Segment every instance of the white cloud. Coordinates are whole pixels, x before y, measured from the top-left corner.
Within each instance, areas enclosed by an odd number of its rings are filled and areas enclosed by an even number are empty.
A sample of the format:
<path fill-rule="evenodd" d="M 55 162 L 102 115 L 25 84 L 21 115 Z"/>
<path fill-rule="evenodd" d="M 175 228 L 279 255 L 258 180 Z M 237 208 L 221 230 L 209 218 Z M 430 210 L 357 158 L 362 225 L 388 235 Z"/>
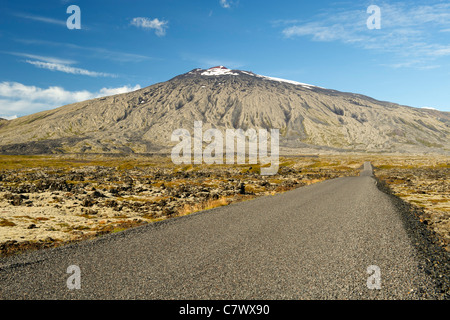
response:
<path fill-rule="evenodd" d="M 39 68 L 46 69 L 53 71 L 57 71 L 72 74 L 74 74 L 95 77 L 117 77 L 117 75 L 101 72 L 92 71 L 84 69 L 73 67 L 71 65 L 76 63 L 76 61 L 71 60 L 52 57 L 23 53 L 16 52 L 0 51 L 0 53 L 4 53 L 16 56 L 29 58 L 35 60 L 25 60 L 25 62 Z"/>
<path fill-rule="evenodd" d="M 346 35 L 344 29 L 341 25 L 337 25 L 323 26 L 319 24 L 315 23 L 311 23 L 300 26 L 292 26 L 284 29 L 283 33 L 286 37 L 303 36 L 312 36 L 313 40 L 318 41 L 325 41 L 344 40 Z"/>
<path fill-rule="evenodd" d="M 450 46 L 435 46 L 430 52 L 431 55 L 438 56 L 446 56 L 450 55 Z"/>
<path fill-rule="evenodd" d="M 16 16 L 25 19 L 32 20 L 46 23 L 58 25 L 62 26 L 67 27 L 67 25 L 66 20 L 60 20 L 46 17 L 33 15 L 18 13 L 14 15 Z"/>
<path fill-rule="evenodd" d="M 137 18 L 133 18 L 130 24 L 134 26 L 139 27 L 146 29 L 154 29 L 157 36 L 163 36 L 166 34 L 166 30 L 168 22 L 169 21 L 160 20 L 157 18 L 150 20 L 150 18 L 140 17 L 135 17 Z"/>
<path fill-rule="evenodd" d="M 148 56 L 133 53 L 121 52 L 109 50 L 103 48 L 83 47 L 79 46 L 77 47 L 73 47 L 83 50 L 89 51 L 94 53 L 94 56 L 114 61 L 125 62 L 130 62 L 137 63 L 145 60 L 156 59 Z"/>
<path fill-rule="evenodd" d="M 76 61 L 65 59 L 57 58 L 53 57 L 43 56 L 31 54 L 15 52 L 9 52 L 5 51 L 2 53 L 4 53 L 20 57 L 23 57 L 31 59 L 38 60 L 50 63 L 61 64 L 68 64 L 68 65 L 76 63 Z"/>
<path fill-rule="evenodd" d="M 71 74 L 83 75 L 87 76 L 96 77 L 117 77 L 116 75 L 107 73 L 91 71 L 84 69 L 72 67 L 64 64 L 39 61 L 26 60 L 25 62 L 35 66 L 39 68 L 47 69 L 53 71 L 58 71 Z"/>
<path fill-rule="evenodd" d="M 224 8 L 229 9 L 232 7 L 235 7 L 239 4 L 239 0 L 219 0 L 220 6 Z"/>
<path fill-rule="evenodd" d="M 76 91 L 68 91 L 61 87 L 54 86 L 46 88 L 41 88 L 34 86 L 29 86 L 15 82 L 0 82 L 0 114 L 4 115 L 3 118 L 13 116 L 18 114 L 21 115 L 29 114 L 72 103 L 83 101 L 100 97 L 124 93 L 141 89 L 140 85 L 130 86 L 125 86 L 114 88 L 102 88 L 96 92 L 91 92 L 86 90 Z"/>
<path fill-rule="evenodd" d="M 305 37 L 314 41 L 329 42 L 335 41 L 351 45 L 368 50 L 393 53 L 395 58 L 400 58 L 404 59 L 402 66 L 410 65 L 416 67 L 419 59 L 424 63 L 418 67 L 424 69 L 431 68 L 427 64 L 437 58 L 450 55 L 450 45 L 442 42 L 442 38 L 435 36 L 450 29 L 450 4 L 439 3 L 435 4 L 419 5 L 398 2 L 394 4 L 380 3 L 381 15 L 381 30 L 369 30 L 365 24 L 369 16 L 363 6 L 359 5 L 353 9 L 343 10 L 339 9 L 334 11 L 332 9 L 312 17 L 310 21 L 286 20 L 276 20 L 271 24 L 275 27 L 283 26 L 282 33 L 286 38 Z"/>
<path fill-rule="evenodd" d="M 103 88 L 97 93 L 95 95 L 96 99 L 98 97 L 108 96 L 125 93 L 137 90 L 141 88 L 140 85 L 133 86 L 135 87 L 124 86 L 116 88 Z"/>
<path fill-rule="evenodd" d="M 9 116 L 4 116 L 0 115 L 0 118 L 8 120 L 12 120 L 17 118 L 17 115 Z"/>
<path fill-rule="evenodd" d="M 429 70 L 436 69 L 442 67 L 439 65 L 428 64 L 430 63 L 430 61 L 426 59 L 418 59 L 414 60 L 409 60 L 401 62 L 394 63 L 388 64 L 382 64 L 382 66 L 386 66 L 394 69 L 407 68 L 412 68 L 420 70 Z"/>
<path fill-rule="evenodd" d="M 228 0 L 220 0 L 220 5 L 224 8 L 230 8 L 230 4 Z"/>
<path fill-rule="evenodd" d="M 16 41 L 28 45 L 38 45 L 46 47 L 50 46 L 55 47 L 62 47 L 70 49 L 72 51 L 76 50 L 83 51 L 82 56 L 87 57 L 87 51 L 91 57 L 105 59 L 116 61 L 125 62 L 140 62 L 145 60 L 154 59 L 153 57 L 132 53 L 109 50 L 105 48 L 99 47 L 94 47 L 82 46 L 71 43 L 68 43 L 52 41 L 33 39 L 13 39 Z M 36 60 L 46 61 L 47 60 L 36 58 L 32 58 Z M 46 62 L 52 62 L 51 60 Z"/>

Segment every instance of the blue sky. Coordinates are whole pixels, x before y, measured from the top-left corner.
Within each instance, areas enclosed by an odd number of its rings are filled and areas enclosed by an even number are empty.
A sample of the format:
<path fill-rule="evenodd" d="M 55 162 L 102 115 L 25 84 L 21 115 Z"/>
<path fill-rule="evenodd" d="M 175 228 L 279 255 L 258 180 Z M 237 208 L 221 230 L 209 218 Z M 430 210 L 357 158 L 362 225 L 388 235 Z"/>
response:
<path fill-rule="evenodd" d="M 162 1 L 140 0 L 77 1 L 59 0 L 36 1 L 32 0 L 1 0 L 0 12 L 0 117 L 13 118 L 100 96 L 130 91 L 164 81 L 198 67 L 205 68 L 221 65 L 231 68 L 252 71 L 258 74 L 282 78 L 342 91 L 360 93 L 378 99 L 416 107 L 428 107 L 450 112 L 450 3 L 446 1 L 341 1 L 189 0 L 166 0 Z M 81 29 L 68 29 L 66 20 L 73 14 L 66 11 L 71 4 L 80 7 Z M 367 20 L 374 14 L 366 9 L 372 4 L 380 8 L 380 29 L 368 29 Z"/>

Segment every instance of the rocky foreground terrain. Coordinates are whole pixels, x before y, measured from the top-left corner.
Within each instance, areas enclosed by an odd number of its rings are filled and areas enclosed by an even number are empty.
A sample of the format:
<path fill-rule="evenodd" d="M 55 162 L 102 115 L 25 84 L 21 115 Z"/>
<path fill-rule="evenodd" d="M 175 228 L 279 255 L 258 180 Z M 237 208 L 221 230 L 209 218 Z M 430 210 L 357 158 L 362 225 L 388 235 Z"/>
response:
<path fill-rule="evenodd" d="M 427 225 L 429 229 L 437 234 L 443 247 L 450 253 L 450 159 L 447 157 L 385 157 L 372 160 L 376 168 L 375 173 L 377 177 L 386 183 L 395 195 L 413 206 L 418 214 L 420 221 Z"/>
<path fill-rule="evenodd" d="M 174 165 L 168 157 L 119 158 L 99 156 L 70 157 L 66 156 L 0 156 L 0 255 L 7 255 L 29 249 L 56 246 L 123 230 L 131 227 L 192 213 L 198 211 L 288 190 L 332 178 L 358 175 L 363 161 L 371 161 L 375 168 L 375 176 L 387 185 L 393 193 L 411 205 L 423 223 L 438 236 L 441 245 L 450 252 L 450 186 L 449 182 L 450 164 L 447 156 L 392 156 L 370 155 L 341 156 L 320 156 L 288 157 L 280 159 L 280 170 L 276 176 L 260 176 L 258 165 Z"/>
<path fill-rule="evenodd" d="M 330 158 L 302 157 L 282 159 L 278 176 L 260 176 L 258 165 L 213 165 L 209 166 L 173 165 L 169 159 L 158 157 L 122 160 L 111 158 L 83 158 L 77 159 L 36 156 L 27 157 L 19 156 L 1 156 L 0 167 L 0 250 L 3 255 L 27 249 L 48 247 L 93 237 L 160 220 L 187 214 L 201 210 L 229 204 L 238 201 L 249 200 L 257 196 L 269 195 L 332 178 L 359 174 L 360 162 L 345 158 Z"/>

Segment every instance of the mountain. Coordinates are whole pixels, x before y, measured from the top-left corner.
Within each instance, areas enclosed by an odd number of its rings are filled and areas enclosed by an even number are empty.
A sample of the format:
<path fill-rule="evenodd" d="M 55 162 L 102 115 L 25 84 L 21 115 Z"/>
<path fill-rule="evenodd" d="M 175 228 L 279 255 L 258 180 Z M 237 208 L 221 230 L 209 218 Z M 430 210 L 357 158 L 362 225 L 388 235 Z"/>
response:
<path fill-rule="evenodd" d="M 78 153 L 140 153 L 169 152 L 175 143 L 170 141 L 174 129 L 183 128 L 193 132 L 194 121 L 203 121 L 203 129 L 216 128 L 224 132 L 227 128 L 244 129 L 253 128 L 280 129 L 280 153 L 299 153 L 308 151 L 327 152 L 353 151 L 358 152 L 395 152 L 418 153 L 430 152 L 449 153 L 450 113 L 429 109 L 419 109 L 376 100 L 363 95 L 336 91 L 302 83 L 258 75 L 249 71 L 233 70 L 221 66 L 208 69 L 196 69 L 163 82 L 132 92 L 80 102 L 7 121 L 0 121 L 0 154 Z"/>

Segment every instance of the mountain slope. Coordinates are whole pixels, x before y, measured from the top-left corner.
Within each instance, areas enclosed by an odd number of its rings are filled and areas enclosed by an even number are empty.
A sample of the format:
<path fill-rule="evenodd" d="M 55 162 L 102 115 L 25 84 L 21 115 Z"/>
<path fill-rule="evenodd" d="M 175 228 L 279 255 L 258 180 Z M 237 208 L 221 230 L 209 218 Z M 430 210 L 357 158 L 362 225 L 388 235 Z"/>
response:
<path fill-rule="evenodd" d="M 76 153 L 80 152 L 111 153 L 142 153 L 160 151 L 170 151 L 172 144 L 170 138 L 174 129 L 183 128 L 193 132 L 194 121 L 202 121 L 204 130 L 213 127 L 224 132 L 226 128 L 253 128 L 280 129 L 280 145 L 282 151 L 304 148 L 327 151 L 414 152 L 449 152 L 450 113 L 427 109 L 418 109 L 380 101 L 361 95 L 336 91 L 286 80 L 261 76 L 250 72 L 216 67 L 207 70 L 196 69 L 165 82 L 156 84 L 133 92 L 81 102 L 0 123 L 0 152 L 24 154 L 45 153 Z"/>

